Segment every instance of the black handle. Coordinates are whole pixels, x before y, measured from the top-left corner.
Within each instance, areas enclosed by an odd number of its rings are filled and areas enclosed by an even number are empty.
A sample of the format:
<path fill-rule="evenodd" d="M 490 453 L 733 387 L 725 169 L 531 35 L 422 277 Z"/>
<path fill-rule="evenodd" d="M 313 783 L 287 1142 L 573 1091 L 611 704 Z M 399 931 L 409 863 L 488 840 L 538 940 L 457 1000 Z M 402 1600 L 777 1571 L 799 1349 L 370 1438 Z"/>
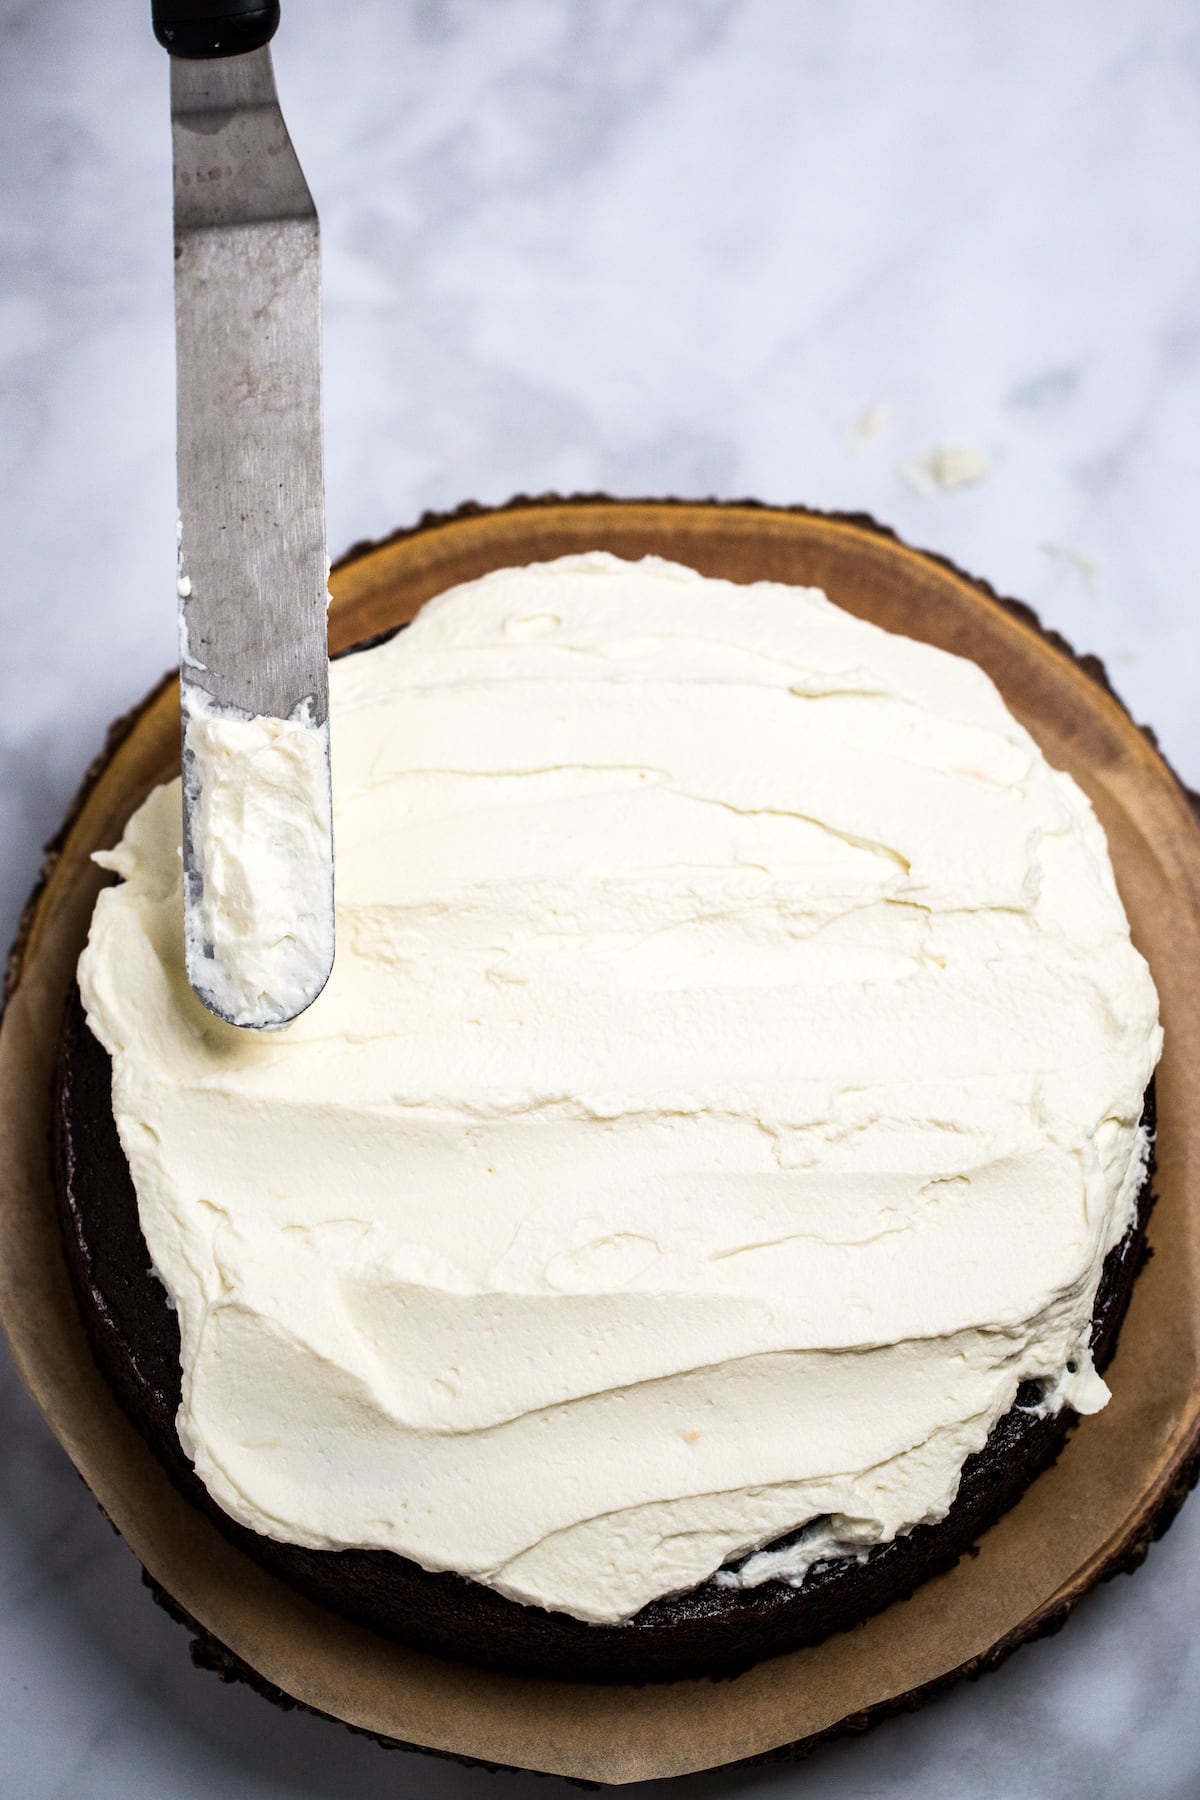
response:
<path fill-rule="evenodd" d="M 278 28 L 280 17 L 279 0 L 194 0 L 151 0 L 153 29 L 157 40 L 174 56 L 192 60 L 206 60 L 244 54 L 260 48 L 269 42 Z"/>

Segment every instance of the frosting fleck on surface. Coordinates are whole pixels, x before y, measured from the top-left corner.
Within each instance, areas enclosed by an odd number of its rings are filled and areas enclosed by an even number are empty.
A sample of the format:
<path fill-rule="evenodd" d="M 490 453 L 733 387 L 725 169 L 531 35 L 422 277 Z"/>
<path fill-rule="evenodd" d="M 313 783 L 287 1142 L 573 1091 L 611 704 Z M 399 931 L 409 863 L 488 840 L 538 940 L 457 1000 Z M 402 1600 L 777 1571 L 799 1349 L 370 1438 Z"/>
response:
<path fill-rule="evenodd" d="M 112 1054 L 114 1107 L 150 1252 L 178 1308 L 184 1369 L 179 1437 L 217 1503 L 260 1534 L 314 1547 L 379 1546 L 586 1620 L 612 1621 L 722 1570 L 721 1581 L 800 1580 L 813 1561 L 862 1550 L 949 1510 L 962 1468 L 1029 1378 L 1091 1410 L 1108 1396 L 1086 1353 L 1101 1261 L 1129 1225 L 1144 1163 L 1141 1102 L 1161 1045 L 1153 983 L 1130 938 L 1100 827 L 1076 783 L 1050 767 L 977 666 L 858 621 L 810 589 L 732 586 L 653 559 L 634 565 L 597 553 L 490 576 L 431 601 L 407 632 L 332 669 L 339 959 L 323 996 L 288 1028 L 251 1037 L 210 1017 L 188 991 L 183 964 L 178 785 L 152 794 L 105 863 L 126 879 L 101 894 L 79 976 L 91 1026 Z M 789 1549 L 763 1548 L 808 1525 Z"/>

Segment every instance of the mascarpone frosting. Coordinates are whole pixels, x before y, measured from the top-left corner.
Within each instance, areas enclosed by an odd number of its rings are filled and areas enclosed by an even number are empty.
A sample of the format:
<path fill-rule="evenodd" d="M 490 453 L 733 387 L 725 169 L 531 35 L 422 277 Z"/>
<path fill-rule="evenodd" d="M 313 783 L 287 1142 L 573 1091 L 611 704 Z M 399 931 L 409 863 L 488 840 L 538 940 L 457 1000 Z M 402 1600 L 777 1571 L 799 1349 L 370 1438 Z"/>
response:
<path fill-rule="evenodd" d="M 329 971 L 334 929 L 330 852 L 329 724 L 313 724 L 307 701 L 289 718 L 244 714 L 215 704 L 202 688 L 183 684 L 183 771 L 196 790 L 191 847 L 199 895 L 198 905 L 185 913 L 187 963 L 192 979 L 221 1015 L 238 1026 L 275 1027 L 298 1015 L 321 990 Z"/>
<path fill-rule="evenodd" d="M 1139 1116 L 1161 1042 L 1150 972 L 1131 943 L 1100 825 L 1075 782 L 1050 767 L 978 666 L 856 620 L 811 589 L 730 585 L 654 559 L 631 565 L 600 553 L 493 575 L 434 599 L 405 633 L 332 669 L 339 958 L 324 994 L 300 1019 L 271 1035 L 239 1033 L 201 1008 L 184 977 L 178 784 L 151 794 L 104 863 L 125 879 L 101 893 L 79 975 L 90 1024 L 113 1058 L 113 1105 L 151 1255 L 178 1309 L 184 1373 L 179 1438 L 216 1502 L 259 1534 L 317 1548 L 377 1546 L 589 1621 L 616 1621 L 699 1581 L 801 1580 L 813 1560 L 865 1549 L 949 1509 L 962 1470 L 1028 1378 L 1088 1411 L 1108 1398 L 1086 1350 L 1101 1262 L 1130 1224 L 1146 1151 Z"/>

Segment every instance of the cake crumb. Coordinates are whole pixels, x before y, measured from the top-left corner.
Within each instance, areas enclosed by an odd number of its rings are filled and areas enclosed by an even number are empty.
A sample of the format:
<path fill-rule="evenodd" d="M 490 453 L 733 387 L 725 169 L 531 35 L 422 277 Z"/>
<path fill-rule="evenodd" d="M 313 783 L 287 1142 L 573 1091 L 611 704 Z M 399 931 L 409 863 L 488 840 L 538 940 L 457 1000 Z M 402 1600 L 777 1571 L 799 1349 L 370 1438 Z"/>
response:
<path fill-rule="evenodd" d="M 883 402 L 875 402 L 865 408 L 845 430 L 845 438 L 852 448 L 863 450 L 874 444 L 890 427 L 892 415 L 890 406 Z"/>
<path fill-rule="evenodd" d="M 696 1443 L 700 1440 L 701 1432 L 694 1430 L 682 1432 L 681 1437 L 685 1443 L 692 1444 Z"/>
<path fill-rule="evenodd" d="M 900 465 L 900 472 L 919 493 L 929 497 L 977 484 L 989 473 L 990 464 L 985 452 L 969 446 L 936 446 L 923 456 Z"/>
<path fill-rule="evenodd" d="M 1058 543 L 1046 541 L 1039 546 L 1042 552 L 1060 565 L 1073 571 L 1081 580 L 1089 592 L 1095 590 L 1099 573 L 1098 566 L 1093 559 L 1082 552 Z"/>

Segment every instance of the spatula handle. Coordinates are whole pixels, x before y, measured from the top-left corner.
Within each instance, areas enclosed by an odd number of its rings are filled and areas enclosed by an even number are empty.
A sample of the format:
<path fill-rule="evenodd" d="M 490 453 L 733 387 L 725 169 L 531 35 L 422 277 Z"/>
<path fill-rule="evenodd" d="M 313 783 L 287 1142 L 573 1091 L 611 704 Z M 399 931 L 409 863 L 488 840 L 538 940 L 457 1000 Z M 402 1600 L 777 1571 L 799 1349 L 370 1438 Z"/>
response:
<path fill-rule="evenodd" d="M 151 0 L 153 29 L 157 39 L 173 56 L 193 60 L 206 60 L 244 54 L 265 46 L 274 35 L 280 20 L 279 0 Z"/>

